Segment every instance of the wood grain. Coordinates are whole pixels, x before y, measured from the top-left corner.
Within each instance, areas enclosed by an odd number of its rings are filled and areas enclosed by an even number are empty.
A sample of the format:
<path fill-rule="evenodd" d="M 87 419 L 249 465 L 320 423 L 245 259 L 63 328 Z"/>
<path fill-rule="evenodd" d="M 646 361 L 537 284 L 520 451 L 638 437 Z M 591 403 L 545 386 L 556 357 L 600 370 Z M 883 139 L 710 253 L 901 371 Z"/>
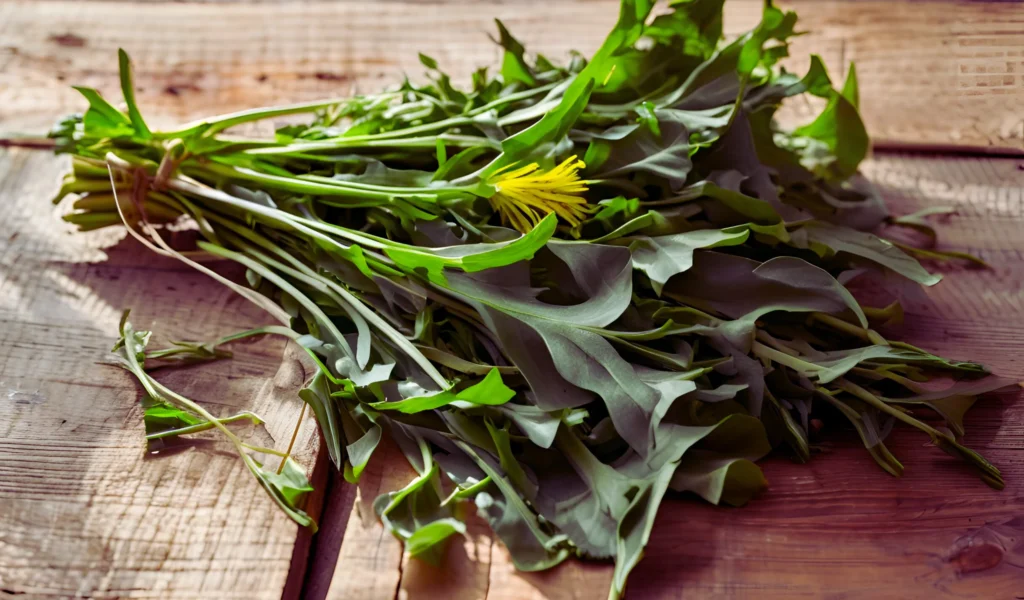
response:
<path fill-rule="evenodd" d="M 47 202 L 64 164 L 57 158 L 0 149 L 0 419 L 0 592 L 33 596 L 267 598 L 298 594 L 306 543 L 229 455 L 202 450 L 145 461 L 137 391 L 126 374 L 94 365 L 108 351 L 121 307 L 131 306 L 136 323 L 175 338 L 208 337 L 266 322 L 264 316 L 209 280 L 106 233 L 73 234 Z M 417 51 L 429 53 L 458 77 L 499 57 L 485 37 L 497 15 L 531 48 L 559 58 L 568 48 L 593 49 L 616 15 L 615 1 L 498 3 L 459 2 L 184 4 L 16 1 L 0 3 L 0 131 L 40 132 L 58 116 L 84 105 L 69 84 L 93 85 L 116 99 L 116 47 L 126 47 L 136 61 L 140 103 L 151 122 L 167 125 L 215 112 L 379 89 L 405 72 L 419 74 Z M 909 467 L 902 481 L 883 475 L 847 433 L 835 432 L 814 462 L 804 467 L 773 457 L 764 466 L 773 487 L 761 501 L 741 510 L 716 509 L 674 497 L 661 513 L 648 556 L 631 578 L 632 597 L 840 598 L 1024 597 L 1020 517 L 1024 512 L 1024 408 L 1005 399 L 983 405 L 968 417 L 968 441 L 1004 469 L 1009 489 L 991 492 L 910 432 L 899 432 L 892 448 Z M 794 43 L 793 54 L 821 53 L 837 77 L 847 60 L 857 60 L 865 119 L 873 135 L 887 140 L 1024 147 L 1024 15 L 1020 3 L 825 2 L 798 2 L 803 28 L 815 31 Z M 993 271 L 954 270 L 930 295 L 905 298 L 912 313 L 902 334 L 930 349 L 988 362 L 1004 375 L 1024 378 L 1020 356 L 1024 337 L 1023 182 L 1017 161 L 883 156 L 865 167 L 894 205 L 909 210 L 932 202 L 961 209 L 941 230 L 948 246 L 977 252 L 993 264 Z M 306 591 L 308 598 L 589 598 L 604 595 L 611 570 L 606 565 L 569 562 L 550 573 L 518 574 L 484 527 L 471 521 L 471 537 L 449 549 L 456 574 L 442 574 L 406 557 L 367 510 L 375 494 L 406 484 L 411 474 L 383 451 L 366 470 L 353 513 L 324 531 L 345 538 L 341 548 L 322 535 L 311 564 L 338 566 Z M 225 413 L 245 406 L 264 411 L 274 439 L 283 444 L 299 408 L 294 392 L 303 374 L 278 341 L 266 340 L 239 349 L 235 361 L 161 376 L 171 385 Z M 757 22 L 760 1 L 729 0 L 726 29 L 737 32 Z M 317 447 L 308 422 L 301 445 L 308 465 Z M 805 120 L 813 106 L 789 106 L 788 119 Z"/>
<path fill-rule="evenodd" d="M 297 526 L 281 514 L 229 448 L 212 445 L 158 458 L 146 457 L 139 391 L 126 371 L 99 363 L 107 359 L 122 308 L 131 308 L 134 325 L 156 331 L 159 345 L 171 339 L 208 339 L 269 322 L 268 317 L 210 279 L 168 259 L 156 257 L 133 241 L 118 241 L 125 232 L 76 233 L 47 201 L 57 188 L 66 161 L 43 153 L 0 150 L 0 292 L 0 590 L 29 597 L 158 598 L 281 598 L 294 555 L 309 546 L 310 536 L 297 536 Z M 156 374 L 160 380 L 222 416 L 247 408 L 266 418 L 267 430 L 240 430 L 262 443 L 284 451 L 302 406 L 294 393 L 306 377 L 296 353 L 282 357 L 283 343 L 268 339 L 235 347 L 235 360 Z M 311 417 L 300 432 L 295 459 L 310 467 L 316 462 L 319 440 Z"/>
<path fill-rule="evenodd" d="M 42 130 L 61 114 L 83 108 L 71 84 L 93 86 L 116 97 L 116 47 L 125 47 L 135 59 L 140 103 L 154 122 L 168 124 L 201 114 L 347 94 L 354 90 L 373 91 L 398 81 L 401 73 L 421 74 L 416 52 L 428 53 L 456 77 L 465 79 L 476 65 L 495 64 L 499 50 L 486 39 L 497 16 L 534 51 L 562 59 L 571 47 L 587 52 L 595 48 L 618 14 L 615 0 L 507 3 L 446 2 L 197 4 L 191 3 L 26 2 L 19 0 L 0 4 L 0 120 L 3 130 Z M 793 41 L 791 68 L 803 69 L 811 52 L 821 54 L 838 80 L 851 60 L 857 62 L 864 120 L 877 140 L 1024 147 L 1024 7 L 1019 3 L 971 2 L 821 1 L 788 3 L 801 13 L 801 29 L 812 32 Z M 759 20 L 761 0 L 730 0 L 726 4 L 726 29 L 731 35 L 749 29 Z M 808 121 L 816 106 L 797 102 L 782 114 L 793 124 Z"/>

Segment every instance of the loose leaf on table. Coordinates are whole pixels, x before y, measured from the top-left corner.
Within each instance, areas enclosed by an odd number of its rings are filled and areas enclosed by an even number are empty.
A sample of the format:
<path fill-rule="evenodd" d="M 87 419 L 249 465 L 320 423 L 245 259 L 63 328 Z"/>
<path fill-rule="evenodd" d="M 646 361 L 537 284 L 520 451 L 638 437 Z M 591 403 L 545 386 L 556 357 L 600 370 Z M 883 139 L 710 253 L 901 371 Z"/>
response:
<path fill-rule="evenodd" d="M 261 469 L 260 479 L 273 489 L 275 495 L 279 495 L 284 502 L 291 506 L 297 505 L 304 495 L 313 490 L 302 468 L 290 458 L 285 458 L 283 467 L 280 472 Z"/>
<path fill-rule="evenodd" d="M 151 452 L 159 451 L 167 441 L 180 436 L 198 433 L 212 429 L 216 427 L 215 423 L 205 419 L 157 398 L 149 396 L 143 398 L 142 404 L 144 408 L 144 421 L 146 432 L 147 450 Z M 254 425 L 263 425 L 263 420 L 254 413 L 245 411 L 225 418 L 216 419 L 216 423 L 225 424 L 247 421 Z"/>

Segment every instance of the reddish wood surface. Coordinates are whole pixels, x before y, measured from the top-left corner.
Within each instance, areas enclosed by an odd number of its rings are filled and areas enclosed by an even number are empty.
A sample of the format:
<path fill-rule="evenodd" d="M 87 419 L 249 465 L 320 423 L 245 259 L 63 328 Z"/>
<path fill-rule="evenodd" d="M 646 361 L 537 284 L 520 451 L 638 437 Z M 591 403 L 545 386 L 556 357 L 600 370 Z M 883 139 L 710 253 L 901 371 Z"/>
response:
<path fill-rule="evenodd" d="M 550 573 L 518 574 L 487 529 L 473 521 L 466 543 L 452 545 L 445 573 L 408 559 L 367 510 L 375 494 L 404 485 L 411 475 L 393 451 L 375 456 L 358 490 L 334 484 L 316 544 L 307 561 L 308 543 L 226 454 L 195 452 L 144 462 L 137 394 L 126 374 L 93 365 L 107 352 L 121 307 L 134 307 L 135 321 L 172 337 L 206 337 L 262 323 L 265 317 L 213 282 L 146 253 L 110 233 L 73 234 L 47 202 L 64 164 L 59 158 L 0 149 L 0 412 L 0 595 L 122 597 L 275 597 L 305 593 L 305 598 L 599 598 L 606 593 L 610 567 L 571 561 Z M 1024 405 L 1011 397 L 983 403 L 967 417 L 968 442 L 1002 468 L 1008 483 L 1004 492 L 991 491 L 913 432 L 896 431 L 891 447 L 908 469 L 899 481 L 878 470 L 849 431 L 828 431 L 814 462 L 798 466 L 776 456 L 764 462 L 771 488 L 759 501 L 739 510 L 713 508 L 691 500 L 670 497 L 661 513 L 646 557 L 630 579 L 631 598 L 1024 598 Z M 154 122 L 167 124 L 210 113 L 379 88 L 402 72 L 419 73 L 416 51 L 428 52 L 458 75 L 498 57 L 484 35 L 498 15 L 532 48 L 560 57 L 568 47 L 591 49 L 614 18 L 614 1 L 541 3 L 234 4 L 11 2 L 0 3 L 0 131 L 36 131 L 82 103 L 66 86 L 75 83 L 116 90 L 116 47 L 125 46 L 136 59 L 141 105 Z M 846 60 L 857 59 L 866 121 L 875 137 L 907 142 L 1022 147 L 1024 136 L 1024 8 L 1014 3 L 829 2 L 798 2 L 807 35 L 793 46 L 794 56 L 821 53 L 837 74 Z M 879 155 L 864 168 L 898 211 L 932 204 L 955 205 L 960 212 L 940 227 L 944 247 L 975 252 L 993 264 L 990 271 L 948 267 L 946 281 L 924 295 L 906 297 L 908 316 L 900 335 L 930 350 L 986 362 L 1002 375 L 1024 379 L 1024 174 L 1019 160 Z M 256 405 L 282 431 L 293 424 L 302 370 L 278 342 L 267 340 L 241 349 L 234 361 L 168 375 L 168 382 L 224 411 Z M 726 27 L 735 32 L 756 22 L 757 1 L 729 0 Z M 789 119 L 806 119 L 811 107 L 792 106 Z M 312 462 L 316 444 L 307 436 L 304 455 Z"/>

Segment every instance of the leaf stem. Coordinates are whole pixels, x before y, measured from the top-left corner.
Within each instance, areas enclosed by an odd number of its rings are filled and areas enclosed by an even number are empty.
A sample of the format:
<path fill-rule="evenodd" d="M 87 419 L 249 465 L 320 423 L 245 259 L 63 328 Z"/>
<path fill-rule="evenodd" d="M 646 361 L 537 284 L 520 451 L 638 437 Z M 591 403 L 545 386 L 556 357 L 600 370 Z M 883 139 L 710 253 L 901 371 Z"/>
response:
<path fill-rule="evenodd" d="M 466 488 L 460 488 L 457 486 L 448 497 L 441 502 L 442 507 L 446 506 L 450 503 L 455 500 L 466 498 L 471 498 L 491 484 L 491 478 L 488 474 L 483 479 L 472 485 Z"/>
<path fill-rule="evenodd" d="M 304 401 L 294 428 L 285 454 L 285 458 L 290 457 L 299 431 L 301 427 L 303 419 L 305 415 L 307 405 Z M 285 460 L 282 460 L 278 466 L 277 473 L 281 473 L 285 464 Z"/>
<path fill-rule="evenodd" d="M 350 99 L 338 98 L 330 100 L 296 104 L 276 107 L 252 109 L 222 115 L 189 123 L 176 130 L 156 133 L 155 137 L 162 139 L 181 137 L 206 126 L 210 127 L 203 133 L 208 136 L 228 128 L 244 123 L 282 116 L 312 112 L 337 105 L 347 103 Z"/>
<path fill-rule="evenodd" d="M 196 433 L 208 430 L 213 428 L 217 425 L 210 421 L 175 429 L 156 432 L 145 436 L 145 440 L 153 440 Z M 215 420 L 223 424 L 247 420 L 257 423 L 264 422 L 256 414 L 249 411 L 245 411 L 225 418 Z"/>

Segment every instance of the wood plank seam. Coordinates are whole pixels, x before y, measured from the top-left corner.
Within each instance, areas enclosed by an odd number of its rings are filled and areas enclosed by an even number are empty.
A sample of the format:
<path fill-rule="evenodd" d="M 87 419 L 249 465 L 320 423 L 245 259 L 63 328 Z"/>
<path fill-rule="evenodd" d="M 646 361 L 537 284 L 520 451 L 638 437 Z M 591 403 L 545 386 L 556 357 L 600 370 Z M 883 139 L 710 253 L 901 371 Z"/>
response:
<path fill-rule="evenodd" d="M 348 65 L 341 75 L 348 76 L 348 69 L 355 73 L 350 83 L 375 88 L 392 79 L 390 74 L 402 66 L 415 68 L 415 50 L 431 50 L 417 47 L 419 37 L 407 42 L 390 44 L 386 40 L 394 41 L 397 34 L 375 22 L 357 21 L 385 42 L 375 44 L 373 50 L 379 56 L 362 55 L 357 47 L 346 47 L 340 52 L 318 54 L 307 46 L 284 46 L 291 57 L 304 58 L 303 71 L 294 73 L 278 67 L 268 58 L 267 37 L 261 37 L 266 22 L 274 22 L 279 37 L 309 39 L 301 35 L 304 27 L 312 27 L 315 38 L 345 22 L 346 16 L 362 7 L 337 7 L 325 5 L 275 7 L 271 6 L 251 7 L 238 5 L 198 8 L 188 5 L 141 8 L 121 3 L 94 3 L 87 10 L 77 3 L 55 2 L 40 8 L 38 3 L 5 3 L 0 8 L 0 29 L 12 45 L 0 48 L 0 100 L 0 121 L 8 126 L 20 123 L 35 123 L 45 127 L 56 112 L 80 107 L 81 102 L 66 90 L 66 85 L 79 80 L 96 84 L 108 92 L 116 88 L 113 54 L 117 34 L 143 45 L 140 65 L 149 64 L 152 70 L 139 70 L 154 73 L 147 82 L 147 91 L 140 97 L 146 109 L 183 119 L 189 109 L 207 113 L 219 107 L 228 108 L 232 102 L 263 103 L 279 100 L 281 95 L 322 96 L 338 88 L 338 81 L 330 77 L 336 73 L 324 71 L 326 77 L 318 77 L 317 63 Z M 920 27 L 907 27 L 906 38 L 913 41 L 919 35 L 924 49 L 938 57 L 944 47 L 942 36 L 948 32 L 950 39 L 958 39 L 956 52 L 963 55 L 963 64 L 973 69 L 976 64 L 982 73 L 944 73 L 940 70 L 933 79 L 941 87 L 955 77 L 958 82 L 987 81 L 984 77 L 1001 74 L 984 72 L 998 62 L 989 59 L 1012 59 L 1018 31 L 1006 24 L 1015 22 L 1009 7 L 992 7 L 975 3 L 950 16 L 933 17 L 933 12 L 946 9 L 925 5 L 910 10 L 880 2 L 866 2 L 860 13 L 852 16 L 836 4 L 821 3 L 819 16 L 810 16 L 809 23 L 820 23 L 822 34 L 805 38 L 806 48 L 817 46 L 833 67 L 842 66 L 847 58 L 864 58 L 869 66 L 884 64 L 880 56 L 886 53 L 897 57 L 900 68 L 877 70 L 879 77 L 872 86 L 872 97 L 892 83 L 887 74 L 912 73 L 914 64 L 920 64 L 924 70 L 937 68 L 938 63 L 913 53 L 901 56 L 900 51 L 913 50 L 906 42 L 881 40 L 873 47 L 874 38 L 857 33 L 857 28 L 871 25 L 876 38 L 883 38 L 899 21 L 878 22 L 885 14 L 893 14 L 903 19 L 919 19 Z M 536 7 L 492 6 L 481 9 L 465 4 L 458 5 L 469 15 L 456 21 L 461 28 L 478 30 L 466 32 L 451 46 L 429 31 L 411 30 L 433 47 L 440 47 L 444 52 L 438 57 L 452 59 L 457 69 L 465 69 L 494 55 L 493 47 L 486 46 L 487 52 L 474 52 L 486 44 L 482 33 L 492 12 L 507 12 L 512 30 L 529 35 L 528 45 L 556 53 L 574 38 L 590 44 L 614 15 L 614 2 L 597 2 L 584 5 L 576 4 L 566 7 L 547 5 L 553 22 L 572 29 L 565 39 L 547 38 L 552 30 L 540 18 L 529 13 Z M 1021 269 L 1011 266 L 1020 258 L 1021 248 L 1011 246 L 1017 242 L 1013 232 L 1018 223 L 1005 221 L 1006 216 L 1020 217 L 1019 205 L 1014 198 L 995 195 L 982 199 L 983 188 L 965 188 L 961 191 L 980 205 L 977 210 L 956 219 L 957 226 L 943 228 L 951 247 L 967 248 L 992 255 L 998 270 L 1008 278 L 1021 277 Z M 1012 84 L 967 89 L 954 107 L 946 112 L 955 119 L 959 111 L 968 113 L 967 120 L 956 125 L 957 130 L 928 129 L 923 133 L 934 141 L 972 141 L 976 143 L 1021 139 L 1014 127 L 1014 113 L 1006 113 L 1003 107 L 1021 105 Z M 8 215 L 9 222 L 43 230 L 54 229 L 56 214 L 40 215 L 39 207 L 44 204 L 57 173 L 52 160 L 29 159 L 25 153 L 0 154 L 0 177 L 5 185 L 0 188 L 0 195 L 22 199 L 14 205 L 13 215 Z M 38 282 L 30 277 L 7 282 L 4 277 L 12 264 L 29 258 L 46 268 L 43 258 L 52 242 L 46 235 L 27 242 L 14 226 L 0 227 L 0 239 L 9 238 L 0 253 L 0 289 L 5 297 L 0 300 L 0 315 L 6 318 L 25 313 L 35 296 L 61 289 L 58 283 Z M 181 54 L 165 63 L 159 46 L 184 30 L 182 16 L 214 25 L 196 31 L 206 51 L 216 39 L 217 14 L 230 15 L 240 24 L 229 43 L 239 46 L 254 38 L 259 49 L 255 59 L 233 53 L 225 44 L 224 62 L 213 65 L 213 78 L 222 77 L 227 83 L 207 83 L 211 76 L 200 72 L 199 63 Z M 953 271 L 945 284 L 961 295 L 981 285 L 998 290 L 990 297 L 971 297 L 948 306 L 939 305 L 944 319 L 957 315 L 957 311 L 970 311 L 972 320 L 949 331 L 957 336 L 976 335 L 988 314 L 1020 314 L 1021 300 L 1020 294 L 1006 288 L 993 275 L 968 272 L 961 280 L 960 273 Z M 92 37 L 83 31 L 84 46 L 65 47 L 53 37 L 64 35 L 59 29 L 77 26 L 96 27 L 104 18 L 113 23 L 131 23 L 133 19 L 152 22 L 163 21 L 159 30 L 164 36 L 139 37 L 138 30 L 131 30 L 122 25 L 122 30 L 109 29 L 110 36 Z M 903 118 L 920 111 L 920 104 L 911 103 L 894 112 L 889 121 L 870 120 L 891 117 L 876 108 L 870 109 L 869 122 L 899 138 L 910 135 L 902 120 L 920 126 L 920 120 Z M 6 349 L 0 360 L 19 369 L 28 362 L 28 356 L 46 346 L 27 344 L 4 335 Z M 1009 366 L 1006 355 L 1016 338 L 993 338 L 993 346 L 969 349 L 996 364 Z M 406 13 L 405 22 L 422 21 L 422 11 L 439 11 L 446 6 L 434 3 L 419 5 L 399 3 L 385 13 L 393 19 L 400 13 Z M 150 268 L 164 276 L 174 276 L 184 272 L 161 265 L 130 265 L 122 256 L 113 268 L 126 277 Z M 63 390 L 73 386 L 76 393 L 107 389 L 108 384 L 97 381 L 74 382 L 66 379 L 46 381 L 56 389 Z M 492 578 L 503 577 L 493 565 L 493 535 L 488 550 L 485 597 L 503 592 L 502 586 L 491 586 Z M 62 241 L 61 248 L 69 255 L 86 248 L 94 248 L 99 236 L 85 236 Z M 911 335 L 930 336 L 929 328 L 948 327 L 947 322 L 928 317 L 912 328 Z M 1000 433 L 1004 450 L 1020 449 L 1020 428 Z M 748 25 L 753 13 L 745 14 L 740 7 L 727 15 L 730 29 Z M 249 81 L 234 73 L 255 73 L 262 70 L 270 71 L 273 89 L 259 85 L 254 74 Z M 226 576 L 208 570 L 202 577 L 200 589 L 226 585 L 231 582 L 217 583 Z M 241 519 L 241 523 L 249 523 L 261 515 L 262 507 L 249 500 Z M 236 492 L 225 486 L 217 489 L 213 502 L 214 506 L 230 502 Z M 101 451 L 130 448 L 134 437 L 120 443 L 84 445 Z M 1004 500 L 1004 505 L 991 508 L 989 514 L 998 522 L 998 515 L 1022 508 Z M 231 310 L 238 305 L 232 305 L 229 296 L 217 296 L 214 305 L 217 311 Z M 95 269 L 86 269 L 68 277 L 92 282 L 99 276 Z M 130 397 L 134 407 L 134 390 L 121 386 L 116 388 L 118 398 L 121 406 Z M 164 302 L 177 304 L 167 313 L 181 317 L 179 307 L 187 295 L 179 294 Z M 966 350 L 954 339 L 941 342 L 946 350 L 962 355 Z M 889 100 L 897 103 L 914 100 L 912 94 L 901 88 Z M 999 419 L 984 411 L 977 419 L 992 420 L 985 426 L 991 429 L 999 425 Z M 935 100 L 934 88 L 915 88 L 924 100 Z M 110 331 L 97 325 L 97 330 L 87 329 L 98 339 L 108 339 Z M 131 500 L 144 493 L 145 481 L 136 480 Z M 102 577 L 113 584 L 116 579 L 111 561 Z M 208 502 L 194 488 L 187 497 L 187 501 Z M 138 424 L 138 416 L 126 411 L 121 422 Z M 229 471 L 230 484 L 245 487 L 244 480 L 237 480 L 238 473 Z M 121 519 L 130 514 L 131 504 L 126 502 L 117 513 Z M 159 556 L 160 566 L 175 561 L 170 552 Z M 215 542 L 218 546 L 226 543 L 227 531 L 222 529 Z M 188 481 L 184 467 L 174 475 L 179 482 Z M 998 181 L 1003 185 L 1009 179 L 1001 166 Z M 992 161 L 969 168 L 991 170 Z M 953 293 L 938 290 L 940 297 L 949 301 Z M 200 87 L 210 85 L 208 89 L 194 90 L 188 86 L 197 82 Z M 8 305 L 6 294 L 21 294 Z M 206 283 L 194 288 L 211 290 L 216 287 Z M 939 159 L 938 163 L 950 170 L 954 165 Z M 398 592 L 402 589 L 403 575 L 394 588 Z M 503 590 L 529 591 L 524 588 L 512 586 Z M 33 15 L 47 14 L 48 19 L 33 19 Z M 140 591 L 126 584 L 118 589 Z M 38 173 L 41 162 L 46 164 L 43 174 Z M 996 336 L 998 332 L 986 330 L 985 335 Z M 911 451 L 912 446 L 900 446 L 900 450 Z M 729 6 L 737 6 L 743 3 L 731 0 Z M 145 511 L 160 508 L 146 504 Z M 104 309 L 88 305 L 87 311 Z M 400 557 L 397 568 L 401 570 L 404 559 Z M 380 539 L 378 547 L 392 540 Z M 62 368 L 68 367 L 72 362 L 57 364 Z M 45 304 L 56 311 L 57 303 Z M 265 356 L 258 364 L 269 365 Z M 729 561 L 727 555 L 713 560 Z M 649 577 L 653 572 L 648 569 L 642 572 Z M 923 198 L 905 199 L 915 203 Z M 154 540 L 161 531 L 153 530 Z M 256 501 L 265 502 L 266 498 L 256 497 Z M 173 87 L 177 94 L 165 92 Z M 174 547 L 177 543 L 173 539 L 168 544 Z M 991 91 L 991 101 L 984 98 Z M 29 181 L 33 176 L 42 182 Z M 212 556 L 209 565 L 217 564 Z M 123 300 L 134 300 L 129 294 Z M 110 425 L 101 422 L 97 428 Z M 869 477 L 882 477 L 872 472 Z M 720 518 L 708 514 L 707 519 Z M 862 61 L 862 73 L 867 71 Z M 66 81 L 55 81 L 62 76 Z M 988 496 L 976 495 L 981 500 Z"/>

